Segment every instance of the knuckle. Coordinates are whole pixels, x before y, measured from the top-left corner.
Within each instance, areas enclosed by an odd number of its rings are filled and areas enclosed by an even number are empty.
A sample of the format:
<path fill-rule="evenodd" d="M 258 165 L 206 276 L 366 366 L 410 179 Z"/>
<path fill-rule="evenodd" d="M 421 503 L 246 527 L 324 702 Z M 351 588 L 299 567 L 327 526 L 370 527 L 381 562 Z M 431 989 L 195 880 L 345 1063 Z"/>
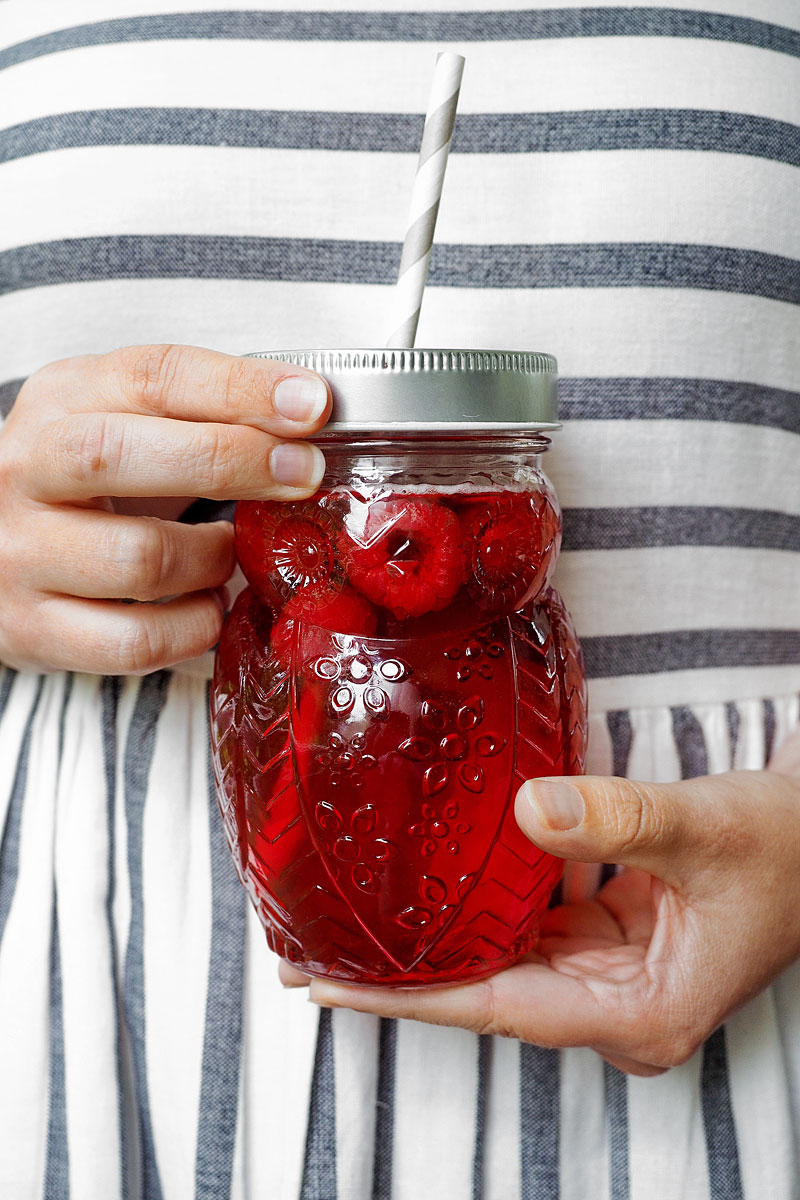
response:
<path fill-rule="evenodd" d="M 71 479 L 82 484 L 90 484 L 92 480 L 99 480 L 118 470 L 123 456 L 123 440 L 119 430 L 110 418 L 112 414 L 98 413 L 83 414 L 80 418 L 68 418 L 57 423 L 52 427 L 44 448 L 52 460 L 57 475 L 64 473 Z"/>
<path fill-rule="evenodd" d="M 476 985 L 473 1016 L 470 1025 L 470 1029 L 479 1036 L 488 1035 L 510 1038 L 520 1038 L 520 1033 L 507 1018 L 498 1002 L 496 990 L 491 980 L 487 980 Z"/>
<path fill-rule="evenodd" d="M 199 478 L 205 481 L 204 486 L 205 494 L 214 499 L 224 498 L 236 482 L 239 474 L 236 430 L 231 426 L 219 425 L 205 425 L 199 433 L 195 461 Z"/>
<path fill-rule="evenodd" d="M 141 407 L 154 415 L 164 415 L 168 410 L 168 396 L 184 372 L 187 348 L 170 343 L 168 344 L 129 347 L 118 353 L 122 354 L 122 367 L 126 389 Z"/>
<path fill-rule="evenodd" d="M 252 371 L 252 364 L 246 359 L 233 356 L 223 369 L 222 386 L 222 396 L 225 407 L 234 410 L 240 406 L 242 396 L 251 391 L 253 386 Z"/>
<path fill-rule="evenodd" d="M 174 573 L 177 557 L 174 539 L 164 527 L 164 523 L 155 518 L 138 518 L 136 532 L 130 535 L 123 549 L 124 575 L 129 594 L 133 599 L 144 600 L 158 599 L 167 594 L 170 580 Z"/>
<path fill-rule="evenodd" d="M 152 614 L 142 610 L 123 630 L 119 640 L 117 654 L 119 673 L 137 675 L 150 673 L 159 669 L 166 661 L 168 645 L 163 625 L 154 619 Z"/>
<path fill-rule="evenodd" d="M 24 381 L 16 397 L 14 408 L 18 410 L 32 406 L 39 412 L 43 404 L 57 400 L 69 391 L 77 373 L 86 369 L 86 365 L 94 360 L 92 356 L 56 360 L 41 366 Z"/>
<path fill-rule="evenodd" d="M 218 605 L 209 597 L 205 602 L 193 602 L 189 609 L 181 608 L 180 615 L 167 608 L 143 605 L 138 613 L 132 615 L 119 640 L 117 673 L 128 675 L 144 675 L 167 667 L 182 659 L 191 657 L 206 650 L 218 640 L 222 618 Z"/>
<path fill-rule="evenodd" d="M 660 840 L 664 832 L 664 818 L 659 808 L 654 802 L 653 793 L 647 786 L 631 781 L 617 781 L 607 790 L 604 798 L 609 827 L 615 831 L 615 843 L 622 852 L 649 845 Z"/>
<path fill-rule="evenodd" d="M 496 1015 L 496 1003 L 494 990 L 489 981 L 485 981 L 478 986 L 475 999 L 475 1010 L 473 1020 L 471 1024 L 472 1030 L 479 1035 L 497 1033 Z"/>

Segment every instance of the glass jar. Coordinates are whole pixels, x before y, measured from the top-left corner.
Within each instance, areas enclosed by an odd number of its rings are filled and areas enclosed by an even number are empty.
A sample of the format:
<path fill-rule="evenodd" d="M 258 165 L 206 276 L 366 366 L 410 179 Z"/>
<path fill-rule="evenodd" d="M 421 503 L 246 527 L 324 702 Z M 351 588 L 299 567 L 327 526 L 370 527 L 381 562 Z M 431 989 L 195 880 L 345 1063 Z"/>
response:
<path fill-rule="evenodd" d="M 234 860 L 275 951 L 309 974 L 372 984 L 420 986 L 480 977 L 506 966 L 535 943 L 538 922 L 564 865 L 529 842 L 514 820 L 514 799 L 521 782 L 535 776 L 579 773 L 583 768 L 586 710 L 582 657 L 568 614 L 550 582 L 561 539 L 561 510 L 539 462 L 554 423 L 554 362 L 546 356 L 413 351 L 278 356 L 316 368 L 332 382 L 335 416 L 323 437 L 328 471 L 317 494 L 303 503 L 240 502 L 235 519 L 237 554 L 249 584 L 226 619 L 216 658 L 211 711 L 214 763 L 221 811 Z M 395 415 L 381 419 L 383 398 Z"/>

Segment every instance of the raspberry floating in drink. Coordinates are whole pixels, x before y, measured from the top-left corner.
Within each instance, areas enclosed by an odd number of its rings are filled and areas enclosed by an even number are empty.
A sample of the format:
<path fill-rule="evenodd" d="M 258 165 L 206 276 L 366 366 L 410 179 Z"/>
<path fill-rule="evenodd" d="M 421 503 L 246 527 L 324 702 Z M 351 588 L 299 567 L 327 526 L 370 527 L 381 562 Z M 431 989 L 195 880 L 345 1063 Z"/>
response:
<path fill-rule="evenodd" d="M 363 527 L 347 530 L 340 538 L 340 550 L 350 582 L 374 603 L 387 609 L 398 618 L 416 617 L 445 608 L 453 599 L 464 581 L 464 552 L 462 531 L 454 513 L 444 505 L 428 498 L 396 497 L 371 504 Z"/>

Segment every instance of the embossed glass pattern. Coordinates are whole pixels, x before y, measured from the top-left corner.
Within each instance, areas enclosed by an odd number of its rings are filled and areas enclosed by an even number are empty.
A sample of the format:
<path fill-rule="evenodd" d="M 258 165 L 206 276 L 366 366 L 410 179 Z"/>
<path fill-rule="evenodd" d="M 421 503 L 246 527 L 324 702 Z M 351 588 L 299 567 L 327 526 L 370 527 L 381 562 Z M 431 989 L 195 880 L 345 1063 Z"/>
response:
<path fill-rule="evenodd" d="M 512 805 L 520 783 L 533 776 L 582 771 L 586 714 L 583 663 L 569 617 L 550 581 L 562 534 L 557 498 L 540 467 L 544 437 L 503 435 L 402 442 L 335 441 L 326 447 L 328 473 L 313 499 L 295 504 L 244 502 L 236 510 L 238 556 L 249 583 L 226 620 L 217 656 L 212 696 L 214 763 L 223 821 L 239 874 L 260 915 L 271 947 L 307 972 L 353 981 L 415 986 L 485 975 L 511 962 L 534 944 L 538 922 L 563 865 L 531 844 L 516 826 Z"/>

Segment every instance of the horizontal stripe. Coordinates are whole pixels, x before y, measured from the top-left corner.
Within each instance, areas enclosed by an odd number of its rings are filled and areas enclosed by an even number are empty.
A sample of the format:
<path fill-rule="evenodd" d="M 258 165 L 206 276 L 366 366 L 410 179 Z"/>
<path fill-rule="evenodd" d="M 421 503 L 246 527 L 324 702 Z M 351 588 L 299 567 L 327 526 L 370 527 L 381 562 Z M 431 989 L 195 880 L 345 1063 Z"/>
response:
<path fill-rule="evenodd" d="M 11 45 L 51 31 L 55 26 L 71 28 L 109 17 L 107 0 L 58 0 L 55 10 L 24 4 L 15 10 L 13 27 L 4 37 L 0 21 L 0 45 Z M 796 30 L 800 29 L 800 17 L 795 0 L 705 0 L 701 7 L 696 0 L 671 0 L 670 10 L 712 11 L 769 22 Z M 219 0 L 171 0 L 167 5 L 161 0 L 128 0 L 125 11 L 128 17 L 168 13 L 215 13 L 220 10 Z M 345 0 L 323 3 L 319 0 L 295 0 L 291 7 L 292 12 L 349 11 L 354 7 Z M 408 0 L 360 0 L 358 10 L 365 13 L 405 12 L 412 8 Z M 486 12 L 522 12 L 531 8 L 530 0 L 482 0 L 480 10 Z M 434 11 L 460 13 L 466 8 L 463 0 L 436 0 Z M 253 8 L 252 0 L 226 0 L 224 12 L 250 12 Z M 553 6 L 565 10 L 586 8 L 586 0 L 562 0 Z M 279 0 L 266 0 L 260 6 L 260 11 L 283 11 L 288 7 Z M 652 9 L 652 0 L 627 0 L 627 9 Z M 53 21 L 53 10 L 57 13 L 58 21 Z"/>
<path fill-rule="evenodd" d="M 595 678 L 614 676 L 652 674 L 666 671 L 747 666 L 777 666 L 800 663 L 800 630 L 731 629 L 727 630 L 692 629 L 673 632 L 607 637 L 581 637 L 588 677 Z"/>
<path fill-rule="evenodd" d="M 562 375 L 584 377 L 680 376 L 752 383 L 787 390 L 796 389 L 800 368 L 796 307 L 772 301 L 733 294 L 670 289 L 502 290 L 428 288 L 424 300 L 418 345 L 546 350 L 557 354 Z M 0 297 L 0 378 L 23 378 L 48 361 L 127 345 L 169 342 L 209 346 L 234 354 L 273 347 L 384 345 L 390 285 L 350 285 L 344 298 L 340 284 L 279 281 L 118 279 L 34 288 Z M 680 494 L 683 503 L 741 503 L 741 499 L 710 495 L 687 471 L 681 473 Z M 766 475 L 748 454 L 732 474 L 731 485 L 759 492 Z M 687 429 L 672 455 L 670 471 L 696 461 L 692 436 L 708 437 L 709 428 Z M 651 488 L 631 498 L 619 489 L 590 502 L 601 505 L 660 503 Z M 599 421 L 590 430 L 589 461 L 594 461 L 595 446 L 625 426 L 605 430 Z M 585 483 L 564 502 L 577 507 L 587 504 Z M 682 427 L 676 422 L 663 435 L 666 445 Z M 784 504 L 765 499 L 754 506 L 780 509 Z M 736 431 L 729 451 L 742 459 Z M 781 437 L 769 445 L 782 454 L 786 439 Z M 558 436 L 559 461 L 568 432 Z M 591 488 L 612 482 L 592 477 Z M 748 472 L 746 485 L 738 480 L 742 469 Z"/>
<path fill-rule="evenodd" d="M 767 22 L 705 11 L 683 11 L 672 8 L 586 8 L 575 9 L 445 12 L 232 12 L 167 14 L 102 21 L 53 32 L 17 44 L 0 53 L 0 69 L 42 56 L 90 46 L 169 39 L 249 39 L 304 41 L 483 41 L 609 37 L 665 37 L 728 41 L 800 57 L 800 32 Z"/>
<path fill-rule="evenodd" d="M 741 508 L 668 506 L 659 507 L 635 507 L 566 509 L 564 513 L 564 550 L 581 550 L 631 549 L 645 547 L 689 545 L 785 550 L 800 552 L 800 516 L 779 512 Z"/>
<path fill-rule="evenodd" d="M 572 423 L 578 420 L 659 420 L 714 421 L 772 427 L 800 434 L 800 393 L 786 390 L 723 380 L 668 378 L 562 378 L 559 382 L 559 416 L 561 420 Z M 10 410 L 24 381 L 19 378 L 0 382 L 0 415 L 5 416 Z"/>
<path fill-rule="evenodd" d="M 690 703 L 694 705 L 722 703 L 744 697 L 758 697 L 766 695 L 796 695 L 800 690 L 800 664 L 788 663 L 777 666 L 747 666 L 676 670 L 660 670 L 656 673 L 644 675 L 628 674 L 617 677 L 593 678 L 589 686 L 589 711 L 596 716 L 600 713 L 622 709 L 651 708 L 655 705 Z"/>
<path fill-rule="evenodd" d="M 259 237 L 392 243 L 408 222 L 409 155 L 321 151 L 138 146 L 75 149 L 58 157 L 38 155 L 6 164 L 2 171 L 3 198 L 11 218 L 0 226 L 0 252 L 19 246 L 113 235 Z M 502 245 L 710 245 L 800 259 L 800 225 L 793 216 L 800 208 L 800 171 L 783 164 L 727 155 L 706 156 L 699 182 L 696 156 L 686 151 L 652 151 L 640 154 L 613 151 L 601 154 L 464 155 L 453 157 L 448 168 L 448 194 L 437 228 L 437 242 L 444 246 Z M 585 204 L 586 194 L 605 198 L 602 204 Z M 365 204 L 364 196 L 381 196 L 381 203 Z M 87 203 L 86 178 L 92 179 L 91 202 Z M 147 179 L 158 179 L 158 188 L 141 186 Z M 59 204 L 51 203 L 56 176 Z"/>
<path fill-rule="evenodd" d="M 728 422 L 772 427 L 800 434 L 800 392 L 761 386 L 752 383 L 715 379 L 662 377 L 656 378 L 563 378 L 559 379 L 559 418 L 567 422 L 578 420 L 660 420 L 666 416 L 673 419 Z"/>
<path fill-rule="evenodd" d="M 797 437 L 770 427 L 744 429 L 728 422 L 710 423 L 675 420 L 666 409 L 661 420 L 614 422 L 587 420 L 568 422 L 554 435 L 552 449 L 543 463 L 555 486 L 563 507 L 608 509 L 633 506 L 650 507 L 679 503 L 688 506 L 741 507 L 800 515 L 800 475 L 797 470 L 799 443 Z M 730 564 L 733 579 L 739 577 L 740 567 Z M 691 572 L 700 565 L 693 562 Z"/>
<path fill-rule="evenodd" d="M 664 631 L 668 636 L 698 627 L 737 631 L 757 623 L 762 630 L 800 629 L 800 553 L 754 548 L 690 546 L 682 545 L 562 552 L 555 573 L 555 586 L 561 591 L 580 634 L 589 637 L 619 637 Z"/>
<path fill-rule="evenodd" d="M 316 150 L 416 153 L 421 136 L 423 115 L 407 113 L 318 112 L 245 109 L 175 108 L 120 108 L 61 113 L 9 127 L 0 133 L 0 163 L 57 149 L 119 145 L 179 145 Z M 699 151 L 743 155 L 800 165 L 800 128 L 792 123 L 739 113 L 684 109 L 617 109 L 599 111 L 460 114 L 457 120 L 450 154 L 504 154 L 657 149 Z"/>
<path fill-rule="evenodd" d="M 270 279 L 356 283 L 393 283 L 400 255 L 400 243 L 321 239 L 155 235 L 65 239 L 15 248 L 0 254 L 0 293 L 67 282 L 117 278 Z M 800 304 L 800 270 L 796 261 L 781 256 L 715 246 L 619 243 L 570 245 L 436 245 L 432 250 L 429 287 L 515 288 L 672 287 L 736 292 Z"/>
<path fill-rule="evenodd" d="M 130 43 L 95 47 L 32 61 L 8 72 L 0 71 L 0 112 L 9 126 L 50 116 L 66 108 L 71 111 L 125 108 L 246 109 L 420 114 L 429 91 L 434 48 L 430 43 L 325 42 L 281 42 L 192 40 Z M 601 110 L 689 110 L 728 111 L 800 125 L 800 100 L 796 59 L 725 42 L 655 38 L 514 41 L 502 43 L 503 72 L 497 72 L 497 43 L 479 42 L 469 45 L 469 76 L 462 93 L 457 127 L 464 115 Z"/>

